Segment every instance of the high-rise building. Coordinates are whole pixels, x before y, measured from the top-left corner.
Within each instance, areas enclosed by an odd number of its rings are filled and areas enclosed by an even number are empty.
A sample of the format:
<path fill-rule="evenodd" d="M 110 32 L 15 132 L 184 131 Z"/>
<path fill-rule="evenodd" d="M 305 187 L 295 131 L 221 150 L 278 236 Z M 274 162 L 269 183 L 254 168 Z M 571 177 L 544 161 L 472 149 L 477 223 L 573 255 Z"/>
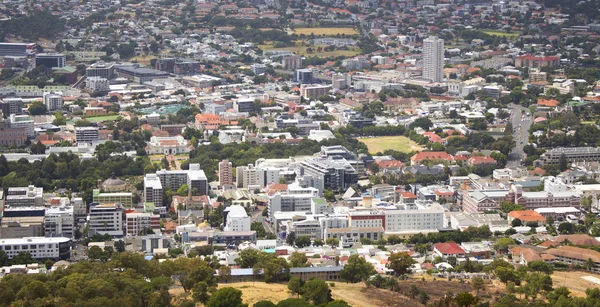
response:
<path fill-rule="evenodd" d="M 302 84 L 311 84 L 313 80 L 313 73 L 311 69 L 300 69 L 296 70 L 296 81 Z"/>
<path fill-rule="evenodd" d="M 159 177 L 155 174 L 147 174 L 144 178 L 144 203 L 153 203 L 157 206 L 162 206 L 163 188 Z"/>
<path fill-rule="evenodd" d="M 52 112 L 61 109 L 63 105 L 63 99 L 61 95 L 50 93 L 43 95 L 44 104 L 46 105 L 48 111 Z"/>
<path fill-rule="evenodd" d="M 229 186 L 233 184 L 232 163 L 227 160 L 224 160 L 219 163 L 219 183 L 221 187 Z"/>
<path fill-rule="evenodd" d="M 115 73 L 115 68 L 114 63 L 106 63 L 101 61 L 93 64 L 89 66 L 86 70 L 86 75 L 88 78 L 91 77 L 100 77 L 108 80 L 112 79 Z"/>
<path fill-rule="evenodd" d="M 95 141 L 99 140 L 99 132 L 97 127 L 76 127 L 75 130 L 77 143 L 91 143 Z"/>
<path fill-rule="evenodd" d="M 282 58 L 282 64 L 285 70 L 286 69 L 290 69 L 292 70 L 302 68 L 302 64 L 303 62 L 302 57 L 301 57 L 297 55 L 289 55 L 291 56 L 286 56 Z"/>
<path fill-rule="evenodd" d="M 52 53 L 41 53 L 36 55 L 35 60 L 36 66 L 44 65 L 47 68 L 53 68 L 55 67 L 60 68 L 64 67 L 66 62 L 66 58 L 64 54 Z"/>
<path fill-rule="evenodd" d="M 22 113 L 23 105 L 23 99 L 21 98 L 6 98 L 2 100 L 1 107 L 4 118 L 8 118 L 11 114 L 20 114 Z"/>
<path fill-rule="evenodd" d="M 104 204 L 100 205 L 97 205 L 90 208 L 89 221 L 88 223 L 89 227 L 89 235 L 99 234 L 101 235 L 108 234 L 114 237 L 122 237 L 124 233 L 123 230 L 124 211 L 121 204 Z"/>
<path fill-rule="evenodd" d="M 240 188 L 258 187 L 258 177 L 256 168 L 251 164 L 247 166 L 238 166 L 236 169 L 236 179 L 237 187 Z"/>
<path fill-rule="evenodd" d="M 443 77 L 444 51 L 444 40 L 440 39 L 436 36 L 431 36 L 423 41 L 423 78 L 429 80 L 433 82 L 438 82 L 442 81 Z"/>

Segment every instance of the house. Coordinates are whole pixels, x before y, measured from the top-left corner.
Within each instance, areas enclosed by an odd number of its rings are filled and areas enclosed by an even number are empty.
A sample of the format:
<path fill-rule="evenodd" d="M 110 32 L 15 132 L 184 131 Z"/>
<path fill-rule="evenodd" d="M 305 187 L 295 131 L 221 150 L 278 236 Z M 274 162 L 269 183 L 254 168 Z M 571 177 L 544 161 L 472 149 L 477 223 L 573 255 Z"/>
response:
<path fill-rule="evenodd" d="M 417 165 L 424 161 L 446 162 L 450 163 L 454 161 L 454 160 L 453 156 L 445 152 L 419 152 L 411 157 L 411 164 L 413 165 Z"/>
<path fill-rule="evenodd" d="M 444 243 L 438 243 L 434 244 L 433 248 L 434 254 L 444 258 L 451 256 L 459 258 L 464 258 L 466 254 L 466 253 L 461 247 L 461 246 L 455 243 L 451 242 L 446 242 Z"/>
<path fill-rule="evenodd" d="M 395 160 L 380 160 L 375 162 L 379 167 L 380 172 L 387 173 L 398 172 L 402 170 L 403 169 L 405 165 L 400 161 L 393 159 Z"/>
<path fill-rule="evenodd" d="M 491 157 L 487 156 L 473 156 L 467 160 L 468 165 L 472 167 L 477 167 L 494 166 L 497 164 L 496 160 Z"/>
<path fill-rule="evenodd" d="M 542 225 L 546 223 L 546 218 L 537 212 L 533 210 L 516 210 L 508 213 L 507 219 L 510 226 L 513 220 L 518 219 L 525 225 L 529 223 L 537 223 L 538 225 Z"/>
<path fill-rule="evenodd" d="M 561 104 L 560 103 L 558 100 L 553 99 L 549 99 L 539 98 L 537 102 L 537 106 L 540 107 L 554 108 Z"/>

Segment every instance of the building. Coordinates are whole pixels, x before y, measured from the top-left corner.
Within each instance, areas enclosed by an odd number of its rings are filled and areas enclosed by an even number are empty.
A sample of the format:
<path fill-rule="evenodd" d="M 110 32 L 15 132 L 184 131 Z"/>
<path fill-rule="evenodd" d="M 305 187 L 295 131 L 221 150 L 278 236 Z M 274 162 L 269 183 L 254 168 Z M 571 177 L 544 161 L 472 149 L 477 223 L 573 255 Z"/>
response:
<path fill-rule="evenodd" d="M 43 99 L 48 111 L 51 112 L 62 109 L 63 104 L 63 100 L 62 96 L 57 94 L 51 93 L 46 93 L 48 94 L 44 94 Z"/>
<path fill-rule="evenodd" d="M 146 174 L 144 178 L 144 203 L 152 203 L 156 206 L 163 206 L 163 187 L 160 179 L 157 174 Z"/>
<path fill-rule="evenodd" d="M 115 73 L 115 67 L 114 63 L 106 63 L 101 61 L 90 65 L 90 66 L 86 68 L 86 77 L 88 78 L 93 77 L 97 77 L 105 79 L 110 80 L 114 77 Z"/>
<path fill-rule="evenodd" d="M 313 158 L 300 162 L 300 174 L 307 185 L 315 188 L 322 192 L 326 190 L 336 191 L 345 190 L 352 185 L 357 183 L 358 179 L 358 173 L 352 165 L 345 159 L 321 158 Z"/>
<path fill-rule="evenodd" d="M 38 188 L 32 185 L 26 187 L 9 187 L 5 201 L 5 205 L 12 207 L 28 207 L 43 206 L 43 188 Z"/>
<path fill-rule="evenodd" d="M 437 203 L 433 203 L 430 205 L 413 205 L 397 206 L 400 208 L 396 210 L 385 210 L 385 222 L 383 226 L 386 233 L 417 233 L 422 231 L 437 230 L 444 228 L 445 209 Z"/>
<path fill-rule="evenodd" d="M 75 226 L 74 209 L 72 206 L 61 206 L 59 207 L 51 207 L 46 209 L 44 220 L 44 228 L 46 237 L 62 237 L 73 238 Z"/>
<path fill-rule="evenodd" d="M 23 111 L 23 99 L 21 98 L 4 98 L 0 104 L 2 112 L 4 118 L 8 118 L 11 114 L 21 114 Z"/>
<path fill-rule="evenodd" d="M 209 189 L 208 180 L 204 171 L 200 169 L 200 164 L 189 164 L 189 170 L 187 174 L 187 184 L 190 191 L 192 195 L 196 195 L 200 196 L 209 194 Z"/>
<path fill-rule="evenodd" d="M 310 194 L 290 194 L 276 193 L 273 195 L 269 196 L 268 211 L 272 221 L 274 217 L 274 213 L 279 212 L 311 212 L 311 201 L 314 195 Z"/>
<path fill-rule="evenodd" d="M 197 61 L 180 58 L 163 58 L 159 59 L 156 59 L 154 65 L 155 69 L 167 72 L 172 73 L 179 76 L 187 76 L 196 74 L 201 73 L 202 67 L 201 63 Z"/>
<path fill-rule="evenodd" d="M 251 219 L 248 215 L 244 207 L 240 205 L 233 205 L 224 209 L 225 223 L 224 227 L 224 231 L 232 231 L 234 232 L 243 231 L 243 232 L 251 230 Z"/>
<path fill-rule="evenodd" d="M 383 211 L 379 210 L 372 210 L 354 210 L 348 212 L 348 221 L 349 227 L 354 228 L 381 228 L 385 230 L 386 220 L 386 216 Z"/>
<path fill-rule="evenodd" d="M 311 84 L 313 81 L 313 73 L 311 69 L 297 69 L 295 73 L 296 78 L 296 81 L 302 84 Z"/>
<path fill-rule="evenodd" d="M 147 154 L 159 154 L 170 155 L 187 154 L 194 148 L 180 135 L 172 137 L 168 137 L 152 136 L 146 148 Z"/>
<path fill-rule="evenodd" d="M 219 184 L 221 188 L 225 187 L 234 185 L 233 184 L 232 163 L 227 160 L 224 160 L 219 163 Z"/>
<path fill-rule="evenodd" d="M 255 187 L 259 188 L 262 187 L 259 183 L 258 178 L 257 171 L 254 165 L 250 164 L 247 166 L 238 166 L 236 169 L 236 186 L 239 188 L 251 189 Z"/>
<path fill-rule="evenodd" d="M 90 77 L 86 78 L 86 89 L 91 91 L 94 92 L 108 92 L 110 89 L 110 83 L 108 79 L 96 76 L 92 77 Z"/>
<path fill-rule="evenodd" d="M 258 64 L 252 64 L 251 67 L 252 72 L 256 75 L 262 75 L 266 73 L 267 68 L 265 64 L 260 64 L 256 63 Z"/>
<path fill-rule="evenodd" d="M 538 68 L 545 67 L 558 67 L 560 64 L 560 57 L 556 56 L 542 56 L 526 55 L 516 57 L 515 62 L 515 66 L 518 67 Z"/>
<path fill-rule="evenodd" d="M 83 114 L 86 116 L 91 116 L 91 117 L 95 116 L 99 116 L 106 115 L 107 113 L 106 109 L 101 107 L 85 107 L 83 111 Z"/>
<path fill-rule="evenodd" d="M 302 68 L 303 64 L 303 60 L 302 57 L 295 55 L 291 55 L 289 56 L 284 56 L 282 59 L 282 65 L 284 69 L 291 70 Z"/>
<path fill-rule="evenodd" d="M 331 89 L 331 85 L 318 85 L 314 84 L 312 85 L 302 85 L 300 91 L 301 96 L 305 98 L 306 99 L 312 99 L 316 98 L 320 96 L 327 95 Z"/>
<path fill-rule="evenodd" d="M 355 228 L 349 227 L 351 228 L 334 228 L 324 229 L 324 234 L 323 236 L 325 240 L 332 238 L 338 239 L 340 242 L 340 246 L 344 248 L 348 248 L 352 247 L 356 243 L 360 243 L 360 240 L 364 238 L 374 241 L 376 241 L 382 238 L 384 231 L 383 227 L 373 227 Z"/>
<path fill-rule="evenodd" d="M 97 127 L 75 127 L 76 141 L 76 142 L 80 144 L 83 143 L 91 143 L 95 141 L 99 140 L 99 132 Z"/>
<path fill-rule="evenodd" d="M 10 147 L 16 147 L 25 145 L 28 138 L 27 132 L 25 128 L 13 128 L 7 127 L 6 123 L 0 123 L 0 145 Z"/>
<path fill-rule="evenodd" d="M 37 45 L 34 43 L 0 43 L 0 57 L 9 56 L 18 56 L 25 57 L 35 55 L 37 51 Z"/>
<path fill-rule="evenodd" d="M 122 237 L 124 233 L 123 230 L 124 212 L 123 207 L 119 204 L 99 204 L 91 207 L 88 220 L 89 232 L 89 236 L 96 234 L 104 235 L 107 234 L 116 237 Z"/>
<path fill-rule="evenodd" d="M 29 115 L 19 115 L 11 114 L 9 118 L 10 126 L 11 129 L 24 129 L 26 132 L 28 137 L 31 138 L 35 137 L 35 127 L 34 122 Z"/>
<path fill-rule="evenodd" d="M 411 165 L 418 165 L 423 162 L 425 161 L 440 162 L 453 162 L 454 160 L 453 156 L 445 152 L 427 152 L 421 151 L 423 152 L 419 152 L 411 157 Z"/>
<path fill-rule="evenodd" d="M 132 213 L 125 213 L 125 228 L 127 236 L 136 236 L 146 234 L 148 229 L 156 230 L 160 230 L 160 216 L 155 214 L 149 213 L 139 213 L 136 212 Z"/>
<path fill-rule="evenodd" d="M 448 242 L 444 243 L 437 243 L 433 245 L 433 249 L 434 253 L 435 254 L 443 258 L 448 258 L 446 257 L 452 256 L 458 258 L 463 258 L 466 256 L 466 252 L 461 248 L 461 246 L 455 243 L 451 242 Z"/>
<path fill-rule="evenodd" d="M 532 210 L 516 210 L 508 213 L 507 218 L 509 226 L 513 221 L 517 219 L 521 221 L 523 226 L 529 223 L 536 223 L 540 226 L 546 224 L 546 218 L 544 217 L 536 211 Z"/>
<path fill-rule="evenodd" d="M 12 239 L 0 239 L 0 250 L 5 252 L 9 259 L 11 259 L 22 252 L 29 252 L 34 259 L 43 259 L 68 260 L 70 257 L 71 239 L 63 237 L 55 237 L 51 238 L 47 237 L 24 237 L 26 238 Z"/>
<path fill-rule="evenodd" d="M 94 203 L 103 204 L 112 204 L 116 203 L 121 204 L 126 207 L 131 207 L 133 204 L 133 196 L 131 192 L 114 192 L 112 193 L 100 192 L 100 189 L 94 189 L 92 194 Z"/>
<path fill-rule="evenodd" d="M 553 148 L 548 150 L 540 156 L 541 157 L 533 162 L 537 166 L 552 164 L 559 164 L 562 155 L 564 155 L 568 163 L 579 162 L 589 162 L 600 161 L 600 147 L 564 147 L 560 148 Z"/>
<path fill-rule="evenodd" d="M 35 56 L 35 61 L 36 67 L 42 65 L 46 67 L 47 68 L 60 68 L 65 67 L 66 59 L 65 55 L 64 54 L 54 53 L 40 53 Z"/>
<path fill-rule="evenodd" d="M 157 79 L 165 79 L 169 77 L 169 73 L 153 69 L 142 67 L 140 67 L 138 63 L 133 65 L 125 65 L 115 66 L 115 71 L 119 77 L 125 78 L 132 81 L 140 84 Z"/>
<path fill-rule="evenodd" d="M 577 265 L 581 266 L 585 266 L 591 258 L 593 265 L 590 270 L 597 272 L 600 272 L 600 252 L 589 249 L 565 245 L 560 247 L 547 250 L 545 253 L 553 256 L 555 262 L 557 262 L 573 266 Z"/>
<path fill-rule="evenodd" d="M 443 79 L 444 53 L 444 40 L 440 39 L 436 36 L 432 36 L 423 40 L 423 78 L 430 81 L 435 82 L 441 82 Z"/>
<path fill-rule="evenodd" d="M 150 235 L 139 238 L 141 244 L 140 248 L 142 252 L 149 253 L 153 253 L 159 249 L 168 249 L 170 246 L 169 240 L 165 236 L 154 234 L 155 235 Z"/>
<path fill-rule="evenodd" d="M 254 111 L 254 99 L 248 98 L 239 98 L 234 100 L 233 106 L 236 111 L 241 113 L 245 112 L 249 113 Z"/>

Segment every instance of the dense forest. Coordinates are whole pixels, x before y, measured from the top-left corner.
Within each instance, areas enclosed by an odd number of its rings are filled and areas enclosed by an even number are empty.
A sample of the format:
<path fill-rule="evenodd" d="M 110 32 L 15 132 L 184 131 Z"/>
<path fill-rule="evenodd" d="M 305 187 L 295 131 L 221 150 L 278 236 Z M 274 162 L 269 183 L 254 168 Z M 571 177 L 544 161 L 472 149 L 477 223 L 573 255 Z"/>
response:
<path fill-rule="evenodd" d="M 66 21 L 58 16 L 52 14 L 48 11 L 36 11 L 27 16 L 16 16 L 12 19 L 0 21 L 0 37 L 3 37 L 7 35 L 13 35 L 25 39 L 34 41 L 40 38 L 52 38 L 65 29 Z"/>

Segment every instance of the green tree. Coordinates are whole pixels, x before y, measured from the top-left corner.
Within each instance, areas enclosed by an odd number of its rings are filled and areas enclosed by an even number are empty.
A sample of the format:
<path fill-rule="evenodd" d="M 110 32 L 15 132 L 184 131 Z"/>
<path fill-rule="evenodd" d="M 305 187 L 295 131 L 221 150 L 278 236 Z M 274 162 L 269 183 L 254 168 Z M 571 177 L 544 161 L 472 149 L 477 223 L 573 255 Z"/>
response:
<path fill-rule="evenodd" d="M 475 305 L 477 302 L 477 298 L 472 295 L 471 293 L 465 292 L 461 292 L 456 295 L 455 300 L 458 306 L 461 307 L 466 307 Z"/>
<path fill-rule="evenodd" d="M 192 296 L 194 300 L 194 301 L 203 303 L 204 304 L 209 300 L 210 296 L 209 291 L 209 287 L 207 283 L 203 281 L 199 281 L 201 282 L 196 283 L 193 288 L 192 291 Z"/>
<path fill-rule="evenodd" d="M 421 304 L 426 305 L 429 300 L 430 300 L 430 296 L 424 291 L 420 291 L 419 296 L 419 302 L 420 300 Z"/>
<path fill-rule="evenodd" d="M 310 246 L 311 242 L 311 240 L 309 236 L 300 236 L 295 239 L 295 245 L 300 248 L 307 247 L 305 246 Z"/>
<path fill-rule="evenodd" d="M 228 287 L 224 287 L 215 292 L 210 298 L 207 302 L 205 306 L 208 307 L 247 307 L 248 305 L 243 303 L 242 298 L 242 291 L 234 288 Z"/>
<path fill-rule="evenodd" d="M 28 111 L 30 115 L 41 115 L 46 114 L 47 110 L 47 109 L 46 105 L 42 102 L 38 101 L 35 101 L 29 106 Z"/>
<path fill-rule="evenodd" d="M 328 238 L 326 241 L 327 245 L 334 246 L 339 246 L 339 239 L 335 238 Z"/>
<path fill-rule="evenodd" d="M 478 276 L 471 279 L 471 283 L 472 287 L 476 290 L 476 296 L 479 296 L 479 291 L 484 290 L 485 288 L 485 283 L 482 277 L 478 277 Z"/>
<path fill-rule="evenodd" d="M 294 246 L 296 238 L 296 236 L 295 232 L 291 232 L 287 234 L 286 239 L 286 243 L 291 246 Z"/>
<path fill-rule="evenodd" d="M 305 254 L 300 252 L 294 252 L 289 256 L 290 267 L 296 268 L 297 267 L 304 267 L 308 266 L 308 260 Z"/>
<path fill-rule="evenodd" d="M 532 261 L 527 264 L 528 268 L 536 272 L 541 272 L 547 274 L 552 274 L 553 270 L 554 270 L 552 266 L 544 261 L 540 260 L 536 261 Z"/>
<path fill-rule="evenodd" d="M 564 171 L 568 169 L 569 168 L 567 158 L 565 154 L 564 153 L 560 155 L 559 162 L 559 166 L 561 171 Z"/>
<path fill-rule="evenodd" d="M 46 150 L 46 146 L 39 141 L 33 145 L 32 144 L 30 149 L 32 154 L 45 154 Z"/>
<path fill-rule="evenodd" d="M 356 254 L 349 257 L 347 262 L 340 273 L 340 277 L 345 280 L 351 283 L 356 283 L 368 280 L 372 275 L 376 274 L 376 272 L 372 265 L 363 258 Z"/>
<path fill-rule="evenodd" d="M 335 202 L 336 200 L 334 192 L 330 190 L 324 190 L 323 193 L 323 197 L 329 202 Z"/>
<path fill-rule="evenodd" d="M 392 270 L 393 270 L 396 275 L 405 275 L 411 273 L 410 267 L 417 262 L 406 252 L 399 252 L 397 253 L 392 253 L 388 259 L 388 263 L 387 267 Z"/>
<path fill-rule="evenodd" d="M 305 300 L 310 301 L 315 305 L 319 305 L 324 304 L 332 300 L 331 295 L 331 291 L 328 286 L 326 282 L 320 279 L 316 278 L 312 278 L 305 282 L 305 283 L 302 287 L 302 296 Z"/>
<path fill-rule="evenodd" d="M 302 293 L 302 288 L 304 284 L 304 282 L 301 278 L 297 277 L 292 277 L 288 283 L 288 289 L 291 295 L 301 295 Z"/>
<path fill-rule="evenodd" d="M 516 243 L 513 239 L 509 238 L 500 238 L 495 242 L 494 247 L 495 249 L 500 251 L 503 253 L 507 253 L 508 251 L 509 246 L 512 245 L 516 244 Z"/>

